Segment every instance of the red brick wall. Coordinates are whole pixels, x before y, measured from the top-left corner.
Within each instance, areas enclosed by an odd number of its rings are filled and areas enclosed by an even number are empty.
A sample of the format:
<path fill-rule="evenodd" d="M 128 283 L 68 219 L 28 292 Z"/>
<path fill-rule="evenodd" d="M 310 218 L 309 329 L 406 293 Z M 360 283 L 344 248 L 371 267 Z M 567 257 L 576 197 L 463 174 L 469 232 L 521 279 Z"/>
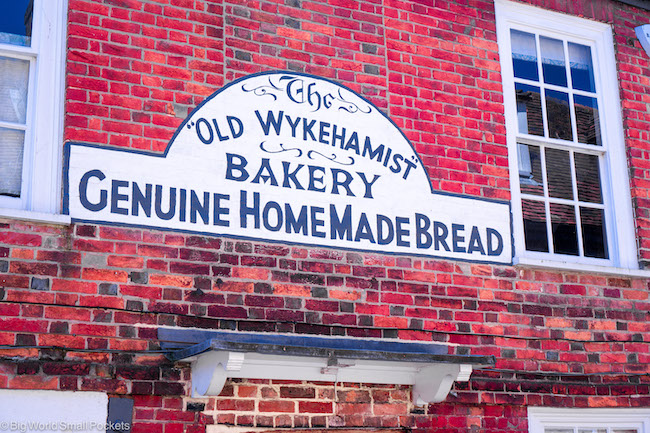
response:
<path fill-rule="evenodd" d="M 648 279 L 537 270 L 524 267 L 482 265 L 247 242 L 158 231 L 79 224 L 56 226 L 3 219 L 0 232 L 0 387 L 104 391 L 112 395 L 129 395 L 135 399 L 135 432 L 203 432 L 206 424 L 217 423 L 267 427 L 404 427 L 433 432 L 526 432 L 526 406 L 581 407 L 650 407 L 650 307 Z M 355 89 L 386 111 L 410 138 L 429 171 L 435 189 L 509 199 L 506 144 L 493 2 L 489 1 L 325 1 L 91 0 L 69 0 L 65 140 L 161 151 L 187 113 L 205 97 L 236 77 L 265 69 L 287 69 L 325 76 Z M 495 355 L 496 371 L 475 371 L 469 383 L 458 383 L 446 402 L 421 409 L 411 405 L 408 388 L 344 384 L 331 384 L 231 381 L 219 398 L 197 400 L 189 398 L 189 370 L 186 364 L 171 364 L 157 351 L 156 327 L 169 326 L 428 340 L 451 343 L 450 354 Z M 631 28 L 650 21 L 650 13 L 612 1 L 546 2 L 527 2 L 613 24 L 641 259 L 650 259 L 650 160 L 647 105 L 650 89 L 648 60 Z"/>
<path fill-rule="evenodd" d="M 402 396 L 390 406 L 375 398 L 358 414 L 343 418 L 345 427 L 368 423 L 384 426 L 439 426 L 441 410 L 461 432 L 473 423 L 525 429 L 525 405 L 584 407 L 613 406 L 650 407 L 648 376 L 631 376 L 646 372 L 650 361 L 647 338 L 650 330 L 647 280 L 513 269 L 509 267 L 465 264 L 250 243 L 144 230 L 75 225 L 73 233 L 66 228 L 4 223 L 0 231 L 8 272 L 0 277 L 2 308 L 0 340 L 4 345 L 48 346 L 43 349 L 15 349 L 1 354 L 10 360 L 0 372 L 0 385 L 9 387 L 104 391 L 113 394 L 146 395 L 148 404 L 187 395 L 189 371 L 168 363 L 158 354 L 106 353 L 107 349 L 130 352 L 157 348 L 156 325 L 192 327 L 432 340 L 453 343 L 450 353 L 496 355 L 499 372 L 475 371 L 469 384 L 458 383 L 445 404 L 431 405 L 422 415 Z M 207 402 L 207 413 L 217 422 L 251 425 L 298 426 L 337 426 L 335 416 L 348 402 L 340 395 L 338 404 L 324 396 L 334 385 L 291 384 L 304 390 L 319 388 L 319 410 L 282 395 L 282 385 L 253 382 L 228 386 L 221 397 Z M 143 409 L 142 419 L 156 423 L 169 414 L 165 408 Z M 185 411 L 175 415 L 190 423 L 199 415 Z M 373 394 L 383 390 L 363 387 Z M 398 412 L 381 412 L 388 407 Z M 274 387 L 275 394 L 263 390 Z"/>

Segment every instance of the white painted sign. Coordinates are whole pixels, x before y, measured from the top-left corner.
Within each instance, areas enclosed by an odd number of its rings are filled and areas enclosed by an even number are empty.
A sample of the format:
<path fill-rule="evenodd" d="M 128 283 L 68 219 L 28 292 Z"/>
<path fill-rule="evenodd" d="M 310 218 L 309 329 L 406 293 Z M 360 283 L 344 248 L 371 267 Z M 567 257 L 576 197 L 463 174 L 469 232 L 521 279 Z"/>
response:
<path fill-rule="evenodd" d="M 127 423 L 107 423 L 108 407 L 108 398 L 105 393 L 95 392 L 78 392 L 68 391 L 1 389 L 0 394 L 0 432 L 19 432 L 60 433 L 64 432 L 73 433 L 96 433 L 117 430 L 116 426 L 126 430 L 130 428 Z"/>
<path fill-rule="evenodd" d="M 432 192 L 428 175 L 412 146 L 395 124 L 372 104 L 348 88 L 314 76 L 285 72 L 254 74 L 233 82 L 208 98 L 184 121 L 162 155 L 68 142 L 66 149 L 65 209 L 74 220 L 162 228 L 231 237 L 410 255 L 419 255 L 485 262 L 511 263 L 510 204 Z"/>

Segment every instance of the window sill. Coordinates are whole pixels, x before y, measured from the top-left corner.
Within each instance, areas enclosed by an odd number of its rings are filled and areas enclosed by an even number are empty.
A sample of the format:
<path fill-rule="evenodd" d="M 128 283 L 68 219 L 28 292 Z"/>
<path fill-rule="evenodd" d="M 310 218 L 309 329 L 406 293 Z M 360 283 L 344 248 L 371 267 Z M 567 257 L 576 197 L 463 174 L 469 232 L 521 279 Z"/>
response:
<path fill-rule="evenodd" d="M 0 219 L 7 219 L 20 220 L 41 223 L 61 225 L 68 225 L 71 223 L 71 219 L 69 215 L 55 214 L 44 213 L 21 210 L 4 208 L 0 208 Z"/>
<path fill-rule="evenodd" d="M 562 262 L 547 260 L 534 259 L 523 257 L 515 257 L 512 265 L 520 267 L 528 267 L 552 270 L 557 270 L 587 273 L 594 273 L 606 275 L 629 277 L 635 277 L 650 278 L 650 270 L 635 269 L 606 266 L 591 265 L 567 262 Z"/>

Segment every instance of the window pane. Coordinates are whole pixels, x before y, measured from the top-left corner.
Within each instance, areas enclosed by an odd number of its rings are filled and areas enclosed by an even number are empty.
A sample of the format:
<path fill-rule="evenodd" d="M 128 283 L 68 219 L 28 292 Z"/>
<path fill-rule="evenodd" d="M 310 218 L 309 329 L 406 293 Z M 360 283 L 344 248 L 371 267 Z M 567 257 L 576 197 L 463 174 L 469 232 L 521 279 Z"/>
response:
<path fill-rule="evenodd" d="M 572 127 L 569 106 L 569 98 L 568 93 L 545 89 L 546 104 L 549 132 L 549 137 L 566 140 L 572 140 Z"/>
<path fill-rule="evenodd" d="M 537 62 L 537 54 L 535 40 L 535 35 L 528 33 L 515 30 L 511 30 L 511 39 L 514 75 L 516 77 L 535 81 L 539 81 Z"/>
<path fill-rule="evenodd" d="M 31 42 L 33 7 L 33 0 L 12 0 L 3 2 L 2 14 L 0 14 L 0 43 L 10 44 L 24 46 L 30 46 Z"/>
<path fill-rule="evenodd" d="M 532 251 L 548 252 L 548 243 L 545 207 L 544 202 L 528 200 L 522 200 L 522 208 L 526 249 Z"/>
<path fill-rule="evenodd" d="M 584 207 L 580 207 L 584 254 L 586 257 L 608 258 L 608 254 L 606 246 L 606 237 L 604 219 L 604 210 Z"/>
<path fill-rule="evenodd" d="M 572 88 L 586 91 L 595 92 L 595 84 L 592 60 L 590 47 L 573 43 L 568 43 L 569 58 L 570 64 L 572 83 Z"/>
<path fill-rule="evenodd" d="M 27 96 L 29 65 L 29 61 L 4 57 L 0 57 L 0 120 L 23 124 L 26 122 L 26 114 Z"/>
<path fill-rule="evenodd" d="M 540 36 L 540 46 L 542 61 L 542 68 L 545 83 L 552 84 L 564 87 L 567 87 L 567 82 L 564 51 L 563 41 Z"/>
<path fill-rule="evenodd" d="M 521 192 L 527 194 L 544 195 L 543 182 L 540 153 L 540 148 L 537 146 L 519 144 L 519 175 Z"/>
<path fill-rule="evenodd" d="M 516 82 L 515 86 L 517 101 L 517 111 L 519 131 L 521 133 L 543 136 L 543 126 L 540 91 L 539 87 L 532 86 Z"/>
<path fill-rule="evenodd" d="M 547 433 L 574 433 L 574 430 L 571 428 L 545 428 L 544 432 Z"/>
<path fill-rule="evenodd" d="M 550 203 L 551 222 L 553 235 L 553 242 L 554 252 L 560 254 L 578 255 L 577 227 L 576 225 L 575 210 L 573 206 Z"/>
<path fill-rule="evenodd" d="M 578 199 L 585 202 L 602 203 L 602 198 L 598 156 L 578 153 L 574 153 L 574 157 L 578 192 Z"/>
<path fill-rule="evenodd" d="M 612 433 L 638 433 L 638 430 L 636 429 L 614 429 L 613 428 Z"/>
<path fill-rule="evenodd" d="M 573 185 L 571 173 L 570 156 L 568 151 L 561 150 L 550 148 L 546 148 L 545 150 L 548 191 L 550 197 L 566 199 L 573 199 Z"/>
<path fill-rule="evenodd" d="M 21 192 L 22 168 L 24 141 L 24 132 L 22 131 L 0 128 L 0 195 L 6 195 L 19 197 Z"/>
<path fill-rule="evenodd" d="M 593 144 L 600 146 L 602 146 L 600 130 L 598 106 L 597 100 L 594 98 L 578 95 L 574 95 L 574 103 L 577 127 L 578 140 L 580 143 Z"/>

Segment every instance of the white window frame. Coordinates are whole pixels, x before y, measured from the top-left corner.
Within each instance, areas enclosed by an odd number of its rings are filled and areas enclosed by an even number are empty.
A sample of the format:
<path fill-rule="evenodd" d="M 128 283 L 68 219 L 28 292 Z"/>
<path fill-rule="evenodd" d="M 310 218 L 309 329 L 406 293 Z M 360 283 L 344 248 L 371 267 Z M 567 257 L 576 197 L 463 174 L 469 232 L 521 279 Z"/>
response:
<path fill-rule="evenodd" d="M 514 264 L 608 273 L 647 276 L 650 272 L 639 270 L 632 206 L 627 168 L 620 102 L 618 80 L 611 27 L 606 24 L 505 0 L 495 0 L 497 35 L 502 72 L 507 145 L 508 144 L 514 243 L 515 249 Z M 511 28 L 579 43 L 592 47 L 594 72 L 598 94 L 603 147 L 605 151 L 604 162 L 601 166 L 601 187 L 603 194 L 609 259 L 603 259 L 526 251 L 522 215 L 522 200 L 519 181 L 516 96 L 514 89 L 514 76 L 510 40 Z M 541 136 L 539 143 L 554 143 L 553 139 L 545 139 Z M 578 150 L 582 146 L 569 146 Z M 586 149 L 596 147 L 585 145 Z"/>
<path fill-rule="evenodd" d="M 562 427 L 571 428 L 636 428 L 639 433 L 650 433 L 650 409 L 610 408 L 552 408 L 528 407 L 528 419 L 529 433 L 544 433 L 545 428 L 558 428 Z"/>
<path fill-rule="evenodd" d="M 66 24 L 68 7 L 68 0 L 34 0 L 31 47 L 26 47 L 0 43 L 0 56 L 24 59 L 30 61 L 27 109 L 27 116 L 23 157 L 21 197 L 0 196 L 0 217 L 18 218 L 30 220 L 65 223 L 69 222 L 69 217 L 60 215 L 61 197 L 61 181 L 63 142 L 63 132 Z"/>

